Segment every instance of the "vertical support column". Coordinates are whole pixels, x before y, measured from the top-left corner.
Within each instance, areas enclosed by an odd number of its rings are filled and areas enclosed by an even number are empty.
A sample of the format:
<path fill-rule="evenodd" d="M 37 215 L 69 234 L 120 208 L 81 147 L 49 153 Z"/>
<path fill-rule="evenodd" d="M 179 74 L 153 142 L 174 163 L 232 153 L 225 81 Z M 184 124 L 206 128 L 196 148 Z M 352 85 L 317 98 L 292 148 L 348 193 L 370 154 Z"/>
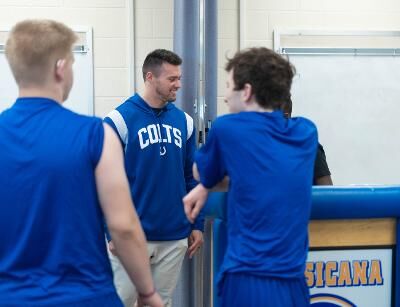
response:
<path fill-rule="evenodd" d="M 200 19 L 199 4 L 197 0 L 174 0 L 174 51 L 182 58 L 183 62 L 181 67 L 182 73 L 182 87 L 177 95 L 176 105 L 193 117 L 196 127 L 198 127 L 198 119 L 197 110 L 199 90 L 200 64 L 200 46 L 199 33 Z M 173 307 L 200 306 L 195 304 L 198 295 L 197 292 L 198 286 L 195 280 L 195 271 L 203 269 L 198 267 L 197 261 L 198 255 L 193 260 L 189 260 L 186 256 L 183 264 L 181 274 L 173 298 Z"/>
<path fill-rule="evenodd" d="M 217 13 L 218 1 L 212 0 L 203 0 L 203 9 L 204 17 L 202 26 L 203 26 L 203 61 L 201 82 L 203 97 L 199 97 L 199 102 L 203 102 L 203 112 L 202 125 L 204 140 L 206 143 L 208 130 L 211 128 L 211 124 L 217 115 L 217 69 L 218 65 L 217 60 L 217 35 L 218 31 L 217 18 Z M 207 219 L 204 235 L 203 280 L 203 305 L 200 307 L 209 307 L 213 306 L 213 296 L 217 294 L 213 290 L 213 280 L 214 276 L 213 265 L 213 244 L 214 240 L 213 231 L 213 220 Z"/>
<path fill-rule="evenodd" d="M 183 58 L 182 71 L 182 87 L 178 94 L 176 104 L 178 106 L 193 117 L 198 134 L 198 142 L 200 146 L 206 139 L 206 133 L 217 113 L 217 0 L 174 0 L 174 51 Z M 211 274 L 212 226 L 210 221 L 206 221 L 204 236 L 205 245 L 191 261 L 185 259 L 179 284 L 174 295 L 175 302 L 173 306 L 207 307 L 212 305 L 211 301 L 212 285 Z"/>
<path fill-rule="evenodd" d="M 395 262 L 393 265 L 395 266 L 395 270 L 392 271 L 395 272 L 394 281 L 394 287 L 392 287 L 392 288 L 394 292 L 394 296 L 392 293 L 392 299 L 394 299 L 394 302 L 392 302 L 392 306 L 399 306 L 400 300 L 400 219 L 398 218 L 397 219 L 396 232 L 396 236 L 395 257 Z"/>
<path fill-rule="evenodd" d="M 135 1 L 127 1 L 128 13 L 128 22 L 129 20 L 128 27 L 128 42 L 127 47 L 129 75 L 129 93 L 135 93 L 136 91 L 135 68 L 136 68 L 135 53 Z"/>
<path fill-rule="evenodd" d="M 197 103 L 197 99 L 199 87 L 199 75 L 200 57 L 199 52 L 200 48 L 199 33 L 199 4 L 197 0 L 174 0 L 174 51 L 183 58 L 182 71 L 182 86 L 177 95 L 176 105 L 193 117 L 195 117 L 195 111 L 194 107 Z"/>
<path fill-rule="evenodd" d="M 213 230 L 213 243 L 214 241 L 213 250 L 213 270 L 214 274 L 213 281 L 213 307 L 220 307 L 220 300 L 218 296 L 218 290 L 216 282 L 217 280 L 217 272 L 221 267 L 226 250 L 227 246 L 227 230 L 226 221 L 220 218 L 216 218 L 214 221 Z"/>
<path fill-rule="evenodd" d="M 205 92 L 204 90 L 206 107 L 205 118 L 206 132 L 208 127 L 210 129 L 210 123 L 217 117 L 217 71 L 218 65 L 217 52 L 218 48 L 217 45 L 218 23 L 217 13 L 218 7 L 218 1 L 212 0 L 205 0 L 205 36 L 204 45 L 205 51 L 204 55 L 205 57 L 204 66 L 205 74 L 204 78 L 205 86 Z"/>

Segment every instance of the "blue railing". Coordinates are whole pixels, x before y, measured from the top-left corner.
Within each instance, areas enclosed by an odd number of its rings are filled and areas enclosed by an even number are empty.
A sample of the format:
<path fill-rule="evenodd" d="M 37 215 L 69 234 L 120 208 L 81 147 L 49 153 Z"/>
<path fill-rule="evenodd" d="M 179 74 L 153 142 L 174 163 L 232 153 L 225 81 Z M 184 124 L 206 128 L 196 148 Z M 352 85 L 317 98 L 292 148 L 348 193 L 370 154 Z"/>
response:
<path fill-rule="evenodd" d="M 316 220 L 339 219 L 357 219 L 380 218 L 397 218 L 395 257 L 396 261 L 395 283 L 394 294 L 396 304 L 400 307 L 400 211 L 400 186 L 325 186 L 323 187 L 313 187 L 312 198 L 313 203 L 311 213 L 311 219 Z M 227 241 L 226 216 L 226 193 L 211 193 L 204 209 L 206 216 L 214 218 L 213 231 L 213 265 L 214 277 L 218 271 L 223 259 L 226 248 Z M 213 290 L 214 295 L 213 299 L 214 307 L 220 306 L 216 293 L 215 281 L 214 283 Z"/>

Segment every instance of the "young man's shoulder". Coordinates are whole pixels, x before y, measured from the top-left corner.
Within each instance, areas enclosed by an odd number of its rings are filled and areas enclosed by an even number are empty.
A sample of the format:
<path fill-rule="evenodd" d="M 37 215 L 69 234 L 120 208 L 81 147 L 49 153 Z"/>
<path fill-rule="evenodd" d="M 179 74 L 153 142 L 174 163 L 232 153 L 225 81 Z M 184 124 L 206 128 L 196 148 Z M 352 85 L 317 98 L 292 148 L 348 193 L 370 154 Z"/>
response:
<path fill-rule="evenodd" d="M 107 122 L 113 121 L 115 125 L 116 124 L 121 121 L 126 121 L 131 115 L 136 113 L 139 111 L 135 104 L 135 96 L 133 96 L 128 98 L 114 109 L 107 114 L 103 119 Z"/>
<path fill-rule="evenodd" d="M 233 121 L 234 121 L 240 117 L 240 113 L 234 113 L 230 114 L 225 114 L 218 116 L 215 120 L 214 119 L 213 126 L 217 125 L 218 126 L 223 126 L 229 124 Z"/>
<path fill-rule="evenodd" d="M 55 108 L 58 110 L 57 114 L 58 118 L 63 119 L 70 122 L 76 124 L 74 125 L 85 124 L 89 124 L 87 125 L 93 124 L 97 124 L 101 123 L 102 119 L 96 116 L 92 115 L 81 114 L 69 109 L 64 107 L 65 106 L 61 106 L 61 108 Z"/>
<path fill-rule="evenodd" d="M 166 107 L 165 116 L 171 120 L 173 122 L 179 125 L 183 125 L 187 127 L 190 135 L 194 128 L 194 120 L 192 116 L 173 103 L 171 101 Z"/>
<path fill-rule="evenodd" d="M 298 117 L 291 119 L 292 123 L 292 129 L 290 129 L 292 135 L 302 136 L 305 140 L 311 141 L 315 145 L 315 149 L 318 141 L 318 133 L 316 125 L 310 120 L 306 118 L 302 117 Z"/>
<path fill-rule="evenodd" d="M 290 120 L 292 120 L 292 122 L 301 127 L 313 130 L 317 130 L 316 125 L 310 119 L 303 117 L 294 117 Z"/>
<path fill-rule="evenodd" d="M 299 116 L 300 117 L 296 117 L 292 118 L 295 119 L 306 125 L 313 126 L 315 126 L 314 122 L 311 120 L 305 117 Z"/>
<path fill-rule="evenodd" d="M 219 131 L 228 130 L 228 131 L 233 127 L 231 126 L 237 127 L 238 125 L 238 120 L 239 120 L 243 117 L 243 113 L 233 113 L 231 114 L 226 114 L 218 116 L 213 122 L 212 124 L 212 128 Z"/>
<path fill-rule="evenodd" d="M 132 96 L 123 101 L 120 105 L 119 105 L 114 109 L 121 113 L 131 112 L 135 112 L 137 109 L 136 104 L 135 106 L 136 96 L 135 94 L 134 96 Z"/>
<path fill-rule="evenodd" d="M 174 104 L 173 103 L 169 103 L 166 108 L 168 109 L 165 113 L 167 117 L 168 118 L 173 122 L 179 126 L 182 127 L 182 126 L 186 127 L 187 135 L 187 140 L 192 136 L 195 129 L 195 125 L 193 117 L 183 110 L 178 107 Z"/>
<path fill-rule="evenodd" d="M 193 119 L 189 114 L 179 107 L 174 104 L 175 103 L 169 102 L 171 103 L 168 103 L 167 107 L 166 107 L 170 113 L 178 114 L 183 115 L 184 115 L 189 118 Z"/>

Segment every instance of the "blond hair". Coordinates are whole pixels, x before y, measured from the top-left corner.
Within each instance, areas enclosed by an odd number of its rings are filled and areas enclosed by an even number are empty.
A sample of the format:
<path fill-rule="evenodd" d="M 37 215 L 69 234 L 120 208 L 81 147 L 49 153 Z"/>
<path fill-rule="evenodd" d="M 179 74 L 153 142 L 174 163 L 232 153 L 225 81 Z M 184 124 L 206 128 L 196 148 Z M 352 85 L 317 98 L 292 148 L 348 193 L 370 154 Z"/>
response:
<path fill-rule="evenodd" d="M 58 59 L 66 58 L 71 53 L 73 45 L 77 39 L 76 34 L 68 27 L 61 23 L 50 20 L 26 20 L 16 24 L 12 29 L 7 40 L 5 48 L 5 53 L 16 82 L 21 87 L 32 85 L 42 85 L 47 81 L 48 75 L 54 65 L 55 66 Z"/>

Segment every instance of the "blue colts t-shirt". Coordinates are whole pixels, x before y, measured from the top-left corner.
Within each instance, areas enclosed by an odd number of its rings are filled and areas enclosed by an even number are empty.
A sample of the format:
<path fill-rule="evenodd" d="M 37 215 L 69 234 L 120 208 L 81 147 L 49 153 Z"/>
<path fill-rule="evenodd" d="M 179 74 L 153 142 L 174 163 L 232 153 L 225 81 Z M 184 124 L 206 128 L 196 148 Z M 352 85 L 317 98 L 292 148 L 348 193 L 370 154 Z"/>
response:
<path fill-rule="evenodd" d="M 210 189 L 227 175 L 231 178 L 228 194 L 227 222 L 228 232 L 228 245 L 220 273 L 220 280 L 225 272 L 242 272 L 259 276 L 289 278 L 304 278 L 304 269 L 308 246 L 307 226 L 310 212 L 313 169 L 317 145 L 317 130 L 313 123 L 303 118 L 285 119 L 281 111 L 271 113 L 247 112 L 222 116 L 215 121 L 205 144 L 198 152 L 195 158 L 203 185 Z"/>
<path fill-rule="evenodd" d="M 0 114 L 0 232 L 1 236 L 0 253 L 0 306 L 62 306 L 70 304 L 77 306 L 121 306 L 113 285 L 111 269 L 107 255 L 103 229 L 103 218 L 97 195 L 94 172 L 102 152 L 104 131 L 101 119 L 78 115 L 66 109 L 55 101 L 44 98 L 21 98 L 9 109 Z"/>

